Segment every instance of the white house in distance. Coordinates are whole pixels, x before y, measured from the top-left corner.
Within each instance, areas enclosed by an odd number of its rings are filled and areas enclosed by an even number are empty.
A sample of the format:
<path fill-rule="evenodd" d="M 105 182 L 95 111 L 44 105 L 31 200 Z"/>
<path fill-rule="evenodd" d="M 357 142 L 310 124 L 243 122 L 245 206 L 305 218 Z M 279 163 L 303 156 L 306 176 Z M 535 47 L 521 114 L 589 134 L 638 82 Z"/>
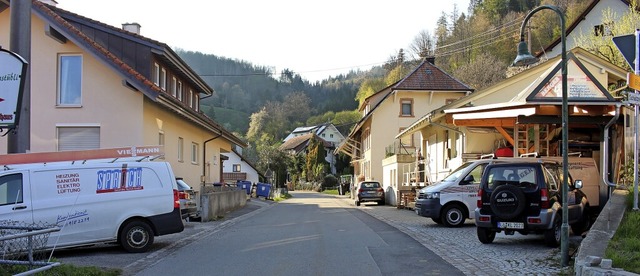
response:
<path fill-rule="evenodd" d="M 286 142 L 292 138 L 302 136 L 309 133 L 313 132 L 319 137 L 323 139 L 324 141 L 329 142 L 335 147 L 341 143 L 345 138 L 335 126 L 330 123 L 320 125 L 307 127 L 298 127 L 285 138 L 282 142 Z"/>
<path fill-rule="evenodd" d="M 224 161 L 223 168 L 223 176 L 224 182 L 230 184 L 234 184 L 238 182 L 236 181 L 243 180 L 249 181 L 252 183 L 258 183 L 260 180 L 260 178 L 265 178 L 251 162 L 246 159 L 242 156 L 242 148 L 237 147 L 233 147 L 231 152 L 222 154 L 224 157 L 222 158 L 229 158 Z"/>

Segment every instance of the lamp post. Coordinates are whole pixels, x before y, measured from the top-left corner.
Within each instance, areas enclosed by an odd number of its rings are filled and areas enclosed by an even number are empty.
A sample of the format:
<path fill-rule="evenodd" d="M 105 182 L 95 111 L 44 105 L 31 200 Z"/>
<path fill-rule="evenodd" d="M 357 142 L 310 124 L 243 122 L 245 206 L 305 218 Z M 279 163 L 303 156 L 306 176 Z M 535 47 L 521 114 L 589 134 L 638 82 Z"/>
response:
<path fill-rule="evenodd" d="M 568 104 L 567 81 L 567 70 L 565 28 L 565 20 L 564 15 L 558 7 L 549 5 L 544 5 L 536 8 L 527 14 L 521 26 L 520 37 L 520 41 L 518 47 L 518 54 L 513 63 L 514 66 L 528 65 L 537 62 L 537 58 L 533 57 L 528 50 L 527 44 L 524 40 L 524 35 L 525 27 L 529 19 L 537 12 L 544 9 L 551 9 L 559 15 L 561 24 L 561 39 L 562 93 L 562 116 L 561 120 L 562 126 L 562 168 L 563 172 L 562 187 L 562 215 L 561 238 L 561 265 L 564 267 L 568 266 L 568 243 L 569 235 L 567 198 L 568 196 Z"/>

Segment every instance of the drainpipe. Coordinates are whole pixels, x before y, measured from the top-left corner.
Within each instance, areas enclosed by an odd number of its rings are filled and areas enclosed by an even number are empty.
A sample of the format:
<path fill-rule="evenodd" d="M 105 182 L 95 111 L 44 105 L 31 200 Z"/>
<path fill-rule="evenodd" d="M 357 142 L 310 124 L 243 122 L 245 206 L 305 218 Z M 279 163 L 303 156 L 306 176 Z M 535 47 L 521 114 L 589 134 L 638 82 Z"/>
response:
<path fill-rule="evenodd" d="M 609 157 L 609 129 L 615 122 L 619 117 L 621 104 L 616 104 L 616 109 L 614 117 L 607 123 L 604 129 L 604 143 L 603 147 L 602 178 L 603 182 L 607 185 L 608 189 L 608 195 L 610 199 L 612 188 L 617 187 L 617 184 L 610 181 L 608 175 L 609 168 L 609 164 L 611 157 Z M 600 202 L 604 202 L 602 196 Z"/>
<path fill-rule="evenodd" d="M 218 136 L 211 138 L 203 142 L 203 152 L 202 175 L 202 179 L 201 184 L 203 188 L 205 183 L 206 169 L 206 145 L 207 143 L 216 139 L 222 136 L 222 134 L 221 132 Z"/>

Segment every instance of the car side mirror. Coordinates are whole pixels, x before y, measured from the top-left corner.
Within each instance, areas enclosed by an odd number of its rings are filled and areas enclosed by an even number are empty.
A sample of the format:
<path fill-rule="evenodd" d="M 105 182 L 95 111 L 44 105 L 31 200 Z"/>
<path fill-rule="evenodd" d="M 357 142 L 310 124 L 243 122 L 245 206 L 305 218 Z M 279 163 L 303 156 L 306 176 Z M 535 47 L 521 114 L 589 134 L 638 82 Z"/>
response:
<path fill-rule="evenodd" d="M 468 175 L 463 179 L 462 184 L 467 185 L 465 184 L 470 184 L 474 182 L 474 176 L 472 175 Z"/>
<path fill-rule="evenodd" d="M 582 180 L 575 180 L 574 185 L 574 186 L 576 189 L 580 189 L 583 187 L 583 183 Z"/>

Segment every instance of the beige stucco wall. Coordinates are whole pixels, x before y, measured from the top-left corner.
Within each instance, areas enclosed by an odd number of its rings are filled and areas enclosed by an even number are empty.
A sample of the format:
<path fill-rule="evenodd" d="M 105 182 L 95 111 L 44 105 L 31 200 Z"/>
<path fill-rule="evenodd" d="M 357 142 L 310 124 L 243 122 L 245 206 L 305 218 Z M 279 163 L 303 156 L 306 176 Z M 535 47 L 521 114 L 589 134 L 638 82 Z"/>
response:
<path fill-rule="evenodd" d="M 369 154 L 364 155 L 365 161 L 370 161 L 372 169 L 370 179 L 384 182 L 388 180 L 383 179 L 383 171 L 381 167 L 382 161 L 385 157 L 385 148 L 393 144 L 395 137 L 400 131 L 400 129 L 408 126 L 424 115 L 433 110 L 444 105 L 447 99 L 456 99 L 461 97 L 466 93 L 462 92 L 439 92 L 411 91 L 397 91 L 395 94 L 388 97 L 382 102 L 374 112 L 371 121 L 371 148 Z M 414 116 L 410 117 L 400 117 L 401 99 L 413 99 L 413 108 Z M 419 147 L 420 143 L 419 135 L 414 135 L 414 147 Z"/>
<path fill-rule="evenodd" d="M 142 132 L 138 129 L 142 124 L 141 108 L 143 97 L 141 93 L 127 88 L 122 85 L 122 78 L 99 61 L 90 54 L 84 52 L 69 40 L 65 45 L 58 42 L 45 35 L 44 28 L 44 22 L 34 15 L 32 21 L 32 41 L 31 62 L 29 67 L 31 71 L 31 152 L 57 151 L 56 126 L 100 126 L 100 146 L 104 148 L 125 146 L 142 145 Z M 82 82 L 82 103 L 80 107 L 56 107 L 57 91 L 57 67 L 59 54 L 81 54 L 83 71 Z M 7 48 L 8 44 L 9 25 L 8 20 L 9 11 L 0 13 L 0 45 Z M 0 152 L 7 153 L 7 137 L 1 137 L 0 142 Z"/>

